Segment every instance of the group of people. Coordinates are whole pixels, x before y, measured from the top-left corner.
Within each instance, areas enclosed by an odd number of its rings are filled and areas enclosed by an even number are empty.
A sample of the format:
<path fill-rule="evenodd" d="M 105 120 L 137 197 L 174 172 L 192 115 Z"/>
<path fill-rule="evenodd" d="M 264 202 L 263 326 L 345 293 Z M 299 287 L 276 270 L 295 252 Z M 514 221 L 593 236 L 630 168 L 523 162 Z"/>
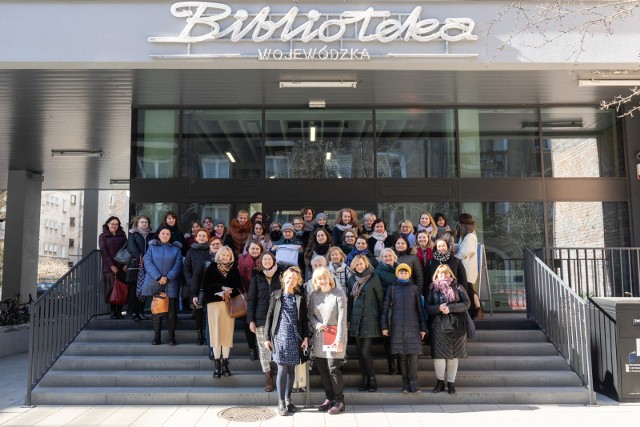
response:
<path fill-rule="evenodd" d="M 294 383 L 304 384 L 303 376 L 309 359 L 320 374 L 327 399 L 318 408 L 335 415 L 345 410 L 341 367 L 345 359 L 348 338 L 355 343 L 362 376 L 360 391 L 378 391 L 372 353 L 373 341 L 382 341 L 387 355 L 389 374 L 401 373 L 403 393 L 420 393 L 417 372 L 424 339 L 428 336 L 437 379 L 433 392 L 455 392 L 455 380 L 459 359 L 467 356 L 466 341 L 475 320 L 482 319 L 483 312 L 474 286 L 478 276 L 476 250 L 475 221 L 469 213 L 460 214 L 457 228 L 449 227 L 445 215 L 422 213 L 415 227 L 408 218 L 400 222 L 398 235 L 388 232 L 387 222 L 367 212 L 361 225 L 355 210 L 346 207 L 338 212 L 333 228 L 329 226 L 327 215 L 306 207 L 290 222 L 269 221 L 259 212 L 250 217 L 247 211 L 239 211 L 227 228 L 224 220 L 209 218 L 193 222 L 188 234 L 181 233 L 177 213 L 168 211 L 158 229 L 153 229 L 147 216 L 134 217 L 127 237 L 118 218 L 112 216 L 105 223 L 99 242 L 103 263 L 105 298 L 107 303 L 116 278 L 129 285 L 128 316 L 135 320 L 145 320 L 145 299 L 163 290 L 169 297 L 169 313 L 152 315 L 154 330 L 153 345 L 161 344 L 162 318 L 168 317 L 169 345 L 177 345 L 175 332 L 179 307 L 191 307 L 197 330 L 196 345 L 209 344 L 209 356 L 214 362 L 213 377 L 230 376 L 229 359 L 236 321 L 227 314 L 227 302 L 241 293 L 247 300 L 247 316 L 242 318 L 252 361 L 259 359 L 265 378 L 265 392 L 277 390 L 281 416 L 297 410 L 291 399 Z M 114 257 L 124 245 L 132 257 L 128 265 L 119 264 Z M 122 318 L 122 306 L 111 305 L 111 318 Z"/>

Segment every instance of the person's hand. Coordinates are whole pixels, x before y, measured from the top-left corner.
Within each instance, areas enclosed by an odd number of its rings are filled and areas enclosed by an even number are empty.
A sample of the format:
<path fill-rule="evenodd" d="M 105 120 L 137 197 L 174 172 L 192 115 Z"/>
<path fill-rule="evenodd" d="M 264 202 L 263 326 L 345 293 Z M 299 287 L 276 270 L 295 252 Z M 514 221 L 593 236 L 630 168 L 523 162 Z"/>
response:
<path fill-rule="evenodd" d="M 303 349 L 307 349 L 308 347 L 308 339 L 306 336 L 302 342 L 301 347 Z"/>
<path fill-rule="evenodd" d="M 272 251 L 277 251 L 278 249 L 278 245 L 273 245 L 271 248 Z"/>
<path fill-rule="evenodd" d="M 336 350 L 337 352 L 341 352 L 343 349 L 343 344 L 341 341 L 337 341 L 337 340 L 330 346 L 337 349 Z"/>
<path fill-rule="evenodd" d="M 118 273 L 118 269 L 117 267 L 112 265 L 110 268 L 113 273 L 116 274 Z"/>
<path fill-rule="evenodd" d="M 251 331 L 251 332 L 255 334 L 256 332 L 256 325 L 254 321 L 251 321 L 249 326 Z"/>
<path fill-rule="evenodd" d="M 194 297 L 192 301 L 194 306 L 198 306 L 198 298 L 196 297 Z"/>
<path fill-rule="evenodd" d="M 422 340 L 423 340 L 426 334 L 426 331 L 421 331 L 420 334 Z"/>
<path fill-rule="evenodd" d="M 264 344 L 265 348 L 269 351 L 271 351 L 271 341 L 265 341 Z"/>
<path fill-rule="evenodd" d="M 161 277 L 159 281 L 158 281 L 160 285 L 165 285 L 168 281 L 168 280 L 165 276 Z"/>
<path fill-rule="evenodd" d="M 442 312 L 444 314 L 449 314 L 449 309 L 447 305 L 443 303 L 439 306 L 440 312 Z"/>
<path fill-rule="evenodd" d="M 382 335 L 385 336 L 389 336 L 389 330 L 387 329 L 383 329 L 382 331 Z"/>
<path fill-rule="evenodd" d="M 327 331 L 328 329 L 328 327 L 326 325 L 322 324 L 318 324 L 317 326 L 317 330 L 322 331 Z"/>

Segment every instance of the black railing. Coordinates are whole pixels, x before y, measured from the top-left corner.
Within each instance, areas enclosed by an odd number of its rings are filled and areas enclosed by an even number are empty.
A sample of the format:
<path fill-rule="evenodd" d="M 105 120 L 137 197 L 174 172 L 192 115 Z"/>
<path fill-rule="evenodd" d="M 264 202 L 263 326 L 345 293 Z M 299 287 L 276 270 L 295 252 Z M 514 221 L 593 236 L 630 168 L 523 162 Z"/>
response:
<path fill-rule="evenodd" d="M 594 382 L 594 390 L 616 399 L 620 397 L 617 392 L 620 388 L 619 380 L 620 376 L 618 370 L 620 366 L 618 362 L 616 328 L 616 320 L 593 300 L 589 297 L 589 306 L 590 343 L 592 358 Z"/>
<path fill-rule="evenodd" d="M 31 305 L 28 370 L 28 380 L 26 398 L 26 405 L 31 405 L 31 393 L 34 388 L 73 340 L 90 320 L 96 315 L 108 312 L 108 307 L 104 302 L 102 295 L 102 268 L 100 252 L 95 250 L 77 264 Z"/>

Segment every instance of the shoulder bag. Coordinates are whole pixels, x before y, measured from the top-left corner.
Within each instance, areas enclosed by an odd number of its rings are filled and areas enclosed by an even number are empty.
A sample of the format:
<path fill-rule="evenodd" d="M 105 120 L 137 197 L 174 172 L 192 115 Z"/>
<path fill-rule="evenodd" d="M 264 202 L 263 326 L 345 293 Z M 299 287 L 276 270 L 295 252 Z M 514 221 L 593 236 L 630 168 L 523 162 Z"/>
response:
<path fill-rule="evenodd" d="M 115 278 L 112 290 L 111 291 L 109 299 L 109 304 L 118 305 L 122 305 L 127 304 L 128 300 L 128 286 L 117 278 Z"/>
<path fill-rule="evenodd" d="M 247 312 L 248 306 L 245 295 L 242 293 L 225 301 L 227 308 L 228 315 L 232 318 L 237 318 L 241 317 L 246 316 Z"/>
<path fill-rule="evenodd" d="M 128 265 L 131 260 L 131 255 L 128 251 L 127 247 L 128 247 L 126 242 L 123 247 L 117 251 L 117 252 L 114 257 L 114 260 L 118 263 L 126 265 Z"/>

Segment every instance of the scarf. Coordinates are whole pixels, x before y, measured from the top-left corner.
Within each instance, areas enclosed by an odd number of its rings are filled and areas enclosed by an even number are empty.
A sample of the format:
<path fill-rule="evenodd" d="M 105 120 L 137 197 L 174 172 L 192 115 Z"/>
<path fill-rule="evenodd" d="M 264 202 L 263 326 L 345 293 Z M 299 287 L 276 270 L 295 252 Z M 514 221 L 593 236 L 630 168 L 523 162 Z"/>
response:
<path fill-rule="evenodd" d="M 346 230 L 354 229 L 352 228 L 354 227 L 350 224 L 343 225 L 338 223 L 334 225 L 336 227 L 343 232 Z"/>
<path fill-rule="evenodd" d="M 226 278 L 228 274 L 233 263 L 231 262 L 225 264 L 218 262 L 217 265 L 218 269 L 223 276 L 224 277 Z"/>
<path fill-rule="evenodd" d="M 273 268 L 267 270 L 263 269 L 263 272 L 268 281 L 270 282 L 272 278 L 275 274 L 276 273 L 278 268 L 277 264 L 273 263 L 275 264 L 271 267 Z"/>
<path fill-rule="evenodd" d="M 375 232 L 370 236 L 377 240 L 374 246 L 374 256 L 379 259 L 380 253 L 385 247 L 384 242 L 387 238 L 388 237 L 388 233 L 386 231 L 382 233 L 375 233 Z"/>
<path fill-rule="evenodd" d="M 397 284 L 406 285 L 412 282 L 408 279 L 405 280 L 397 278 L 396 281 Z"/>
<path fill-rule="evenodd" d="M 427 252 L 428 248 L 422 249 L 424 248 L 418 247 L 417 250 L 418 259 L 421 260 L 421 261 L 423 265 L 423 269 L 426 269 L 427 263 L 428 265 Z M 432 252 L 432 257 L 433 255 L 433 250 Z"/>
<path fill-rule="evenodd" d="M 347 267 L 345 263 L 336 264 L 332 262 L 331 262 L 328 268 L 332 274 L 333 272 L 335 276 L 337 273 L 342 273 L 346 268 Z"/>
<path fill-rule="evenodd" d="M 308 221 L 304 221 L 303 219 L 304 222 L 303 231 L 313 231 L 315 227 L 315 222 L 314 220 Z"/>
<path fill-rule="evenodd" d="M 330 246 L 328 243 L 322 244 L 315 242 L 313 246 L 313 252 L 318 255 L 322 256 L 326 255 Z"/>
<path fill-rule="evenodd" d="M 431 237 L 433 228 L 431 224 L 429 226 L 425 227 L 420 224 L 417 225 L 416 236 L 419 232 L 423 231 L 430 235 Z"/>
<path fill-rule="evenodd" d="M 441 264 L 447 264 L 450 259 L 451 255 L 451 249 L 444 253 L 441 253 L 437 250 L 432 253 L 434 259 L 435 259 Z"/>
<path fill-rule="evenodd" d="M 346 264 L 347 265 L 351 265 L 351 262 L 355 256 L 360 254 L 364 255 L 368 257 L 369 253 L 368 248 L 367 248 L 362 251 L 357 250 L 357 249 L 354 245 L 352 249 L 350 252 L 347 257 Z"/>
<path fill-rule="evenodd" d="M 294 230 L 294 235 L 299 239 L 304 235 L 305 231 L 303 228 L 302 230 L 298 231 Z"/>
<path fill-rule="evenodd" d="M 449 303 L 456 301 L 456 296 L 452 287 L 453 279 L 452 277 L 448 277 L 443 279 L 437 279 L 430 285 L 430 289 L 432 289 L 437 292 L 443 295 Z"/>
<path fill-rule="evenodd" d="M 366 284 L 373 274 L 372 268 L 368 268 L 361 273 L 354 272 L 352 277 L 354 277 L 355 282 L 351 292 L 351 294 L 356 300 L 360 296 L 362 287 Z"/>
<path fill-rule="evenodd" d="M 269 233 L 270 238 L 272 242 L 279 241 L 281 238 L 282 240 L 282 232 L 280 231 L 273 231 Z"/>
<path fill-rule="evenodd" d="M 411 249 L 409 248 L 405 249 L 407 250 L 401 251 L 398 250 L 394 248 L 393 249 L 399 259 L 400 255 L 401 256 L 405 255 L 410 254 Z"/>

